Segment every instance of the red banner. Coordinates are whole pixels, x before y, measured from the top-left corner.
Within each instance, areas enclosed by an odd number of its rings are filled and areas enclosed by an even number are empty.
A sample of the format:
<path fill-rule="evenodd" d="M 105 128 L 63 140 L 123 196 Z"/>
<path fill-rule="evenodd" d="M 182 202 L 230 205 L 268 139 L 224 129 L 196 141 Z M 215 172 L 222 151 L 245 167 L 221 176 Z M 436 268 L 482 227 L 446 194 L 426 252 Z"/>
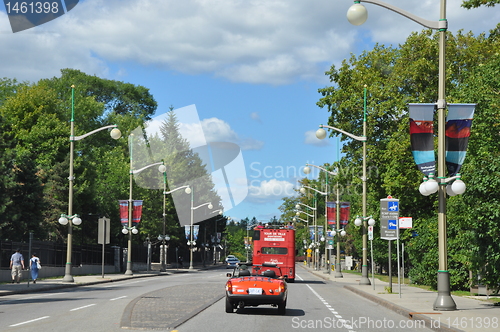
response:
<path fill-rule="evenodd" d="M 350 202 L 341 202 L 340 205 L 340 224 L 345 226 L 348 222 L 350 214 Z M 327 220 L 329 225 L 335 225 L 336 223 L 337 216 L 336 215 L 336 202 L 327 202 Z"/>
<path fill-rule="evenodd" d="M 127 226 L 128 224 L 128 200 L 119 200 L 120 217 L 120 221 L 122 225 Z"/>
<path fill-rule="evenodd" d="M 140 221 L 142 214 L 143 200 L 134 200 L 133 203 L 132 223 L 133 226 L 137 226 L 137 225 Z"/>
<path fill-rule="evenodd" d="M 132 226 L 136 226 L 140 221 L 142 214 L 142 212 L 143 200 L 133 200 L 132 222 Z M 127 200 L 119 200 L 120 214 L 120 220 L 122 225 L 128 226 L 128 205 L 129 201 Z"/>

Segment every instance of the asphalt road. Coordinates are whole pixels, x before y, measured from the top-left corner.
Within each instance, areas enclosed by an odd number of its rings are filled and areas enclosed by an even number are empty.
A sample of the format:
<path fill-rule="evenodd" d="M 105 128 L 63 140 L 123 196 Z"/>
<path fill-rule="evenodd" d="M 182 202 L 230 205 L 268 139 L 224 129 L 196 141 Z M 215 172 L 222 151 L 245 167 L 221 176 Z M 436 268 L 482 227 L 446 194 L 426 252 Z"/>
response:
<path fill-rule="evenodd" d="M 286 315 L 277 315 L 277 309 L 270 306 L 241 309 L 231 314 L 225 313 L 223 300 L 226 269 L 218 269 L 148 278 L 134 279 L 108 284 L 102 284 L 34 294 L 20 294 L 0 298 L 0 331 L 124 331 L 124 329 L 146 331 L 169 331 L 176 330 L 180 332 L 209 331 L 225 332 L 266 331 L 280 332 L 299 330 L 332 331 L 431 331 L 418 325 L 417 321 L 410 320 L 359 296 L 335 284 L 324 280 L 306 271 L 300 271 L 296 282 L 289 285 L 289 295 Z"/>
<path fill-rule="evenodd" d="M 411 320 L 355 294 L 333 283 L 324 280 L 306 271 L 300 271 L 295 283 L 289 284 L 289 289 L 286 315 L 277 315 L 277 309 L 269 306 L 243 308 L 232 314 L 225 313 L 225 304 L 224 299 L 219 301 L 183 324 L 177 327 L 178 332 L 210 331 L 227 332 L 233 331 L 244 332 L 267 331 L 277 332 L 304 331 L 420 331 L 432 331 L 419 322 Z"/>

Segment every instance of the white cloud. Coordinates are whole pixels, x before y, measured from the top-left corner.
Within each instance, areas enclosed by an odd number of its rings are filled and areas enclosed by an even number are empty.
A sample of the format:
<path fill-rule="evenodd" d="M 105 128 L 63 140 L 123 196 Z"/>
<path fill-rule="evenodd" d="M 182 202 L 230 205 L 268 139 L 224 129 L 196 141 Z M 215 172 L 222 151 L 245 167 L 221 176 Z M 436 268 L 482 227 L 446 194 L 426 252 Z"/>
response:
<path fill-rule="evenodd" d="M 315 130 L 311 130 L 306 132 L 305 131 L 304 137 L 305 135 L 305 139 L 304 143 L 309 145 L 320 146 L 327 146 L 331 145 L 328 139 L 329 138 L 322 139 L 318 139 L 316 136 L 316 132 Z"/>
<path fill-rule="evenodd" d="M 305 0 L 141 0 L 86 0 L 81 2 L 67 14 L 36 28 L 12 34 L 5 12 L 0 12 L 0 52 L 2 76 L 34 81 L 40 78 L 59 75 L 60 68 L 74 68 L 103 77 L 121 74 L 121 68 L 109 68 L 110 62 L 137 63 L 162 69 L 191 74 L 209 74 L 222 77 L 234 82 L 286 84 L 302 79 L 324 81 L 324 72 L 332 63 L 337 65 L 352 52 L 357 54 L 375 42 L 396 45 L 403 42 L 412 31 L 421 31 L 423 27 L 386 9 L 370 4 L 365 5 L 369 12 L 369 20 L 361 27 L 349 25 L 345 15 L 352 1 Z M 493 29 L 500 20 L 500 11 L 489 8 L 466 10 L 460 7 L 462 0 L 448 0 L 447 15 L 450 31 L 461 29 L 478 33 Z M 439 17 L 439 3 L 432 0 L 402 2 L 393 0 L 386 1 L 424 18 L 437 21 Z"/>
<path fill-rule="evenodd" d="M 293 184 L 287 181 L 282 181 L 275 179 L 268 180 L 270 181 L 264 180 L 259 182 L 254 180 L 250 184 L 249 189 L 249 193 L 246 199 L 247 202 L 261 204 L 269 204 L 274 203 L 280 200 L 284 197 L 292 196 L 296 194 Z"/>
<path fill-rule="evenodd" d="M 262 121 L 258 112 L 252 112 L 250 115 L 251 119 L 259 123 L 262 123 Z"/>
<path fill-rule="evenodd" d="M 201 125 L 207 142 L 231 142 L 239 145 L 242 150 L 257 150 L 261 149 L 264 143 L 260 141 L 256 140 L 252 138 L 241 138 L 233 131 L 228 123 L 220 119 L 216 118 L 209 118 L 201 121 Z"/>

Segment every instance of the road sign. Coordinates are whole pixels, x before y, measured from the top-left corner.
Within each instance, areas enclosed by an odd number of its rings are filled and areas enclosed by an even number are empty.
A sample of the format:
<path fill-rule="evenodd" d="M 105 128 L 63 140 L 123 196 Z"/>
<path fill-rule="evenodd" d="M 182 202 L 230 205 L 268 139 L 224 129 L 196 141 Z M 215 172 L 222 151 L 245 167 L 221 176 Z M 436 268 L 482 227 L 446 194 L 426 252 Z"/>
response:
<path fill-rule="evenodd" d="M 399 216 L 399 200 L 392 198 L 386 198 L 380 200 L 380 223 L 381 239 L 388 240 L 395 240 L 397 239 Z"/>
<path fill-rule="evenodd" d="M 98 221 L 98 244 L 109 244 L 110 242 L 110 219 L 109 219 L 105 217 L 103 218 L 99 218 Z"/>
<path fill-rule="evenodd" d="M 400 229 L 411 229 L 412 227 L 412 217 L 400 217 L 399 220 L 399 225 Z"/>

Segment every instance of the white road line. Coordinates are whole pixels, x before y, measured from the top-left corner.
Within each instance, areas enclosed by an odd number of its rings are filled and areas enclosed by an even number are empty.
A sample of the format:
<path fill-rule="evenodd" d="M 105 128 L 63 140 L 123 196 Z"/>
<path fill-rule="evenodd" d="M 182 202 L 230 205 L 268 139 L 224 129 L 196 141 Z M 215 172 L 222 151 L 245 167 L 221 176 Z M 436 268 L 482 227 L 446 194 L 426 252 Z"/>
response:
<path fill-rule="evenodd" d="M 88 305 L 72 309 L 69 311 L 75 311 L 86 308 L 96 305 L 97 304 L 90 304 Z"/>
<path fill-rule="evenodd" d="M 116 298 L 110 299 L 110 301 L 114 301 L 120 299 L 128 297 L 126 296 L 120 296 L 122 297 L 118 297 Z"/>
<path fill-rule="evenodd" d="M 103 286 L 105 287 L 103 288 L 120 287 L 118 286 L 128 285 L 136 283 L 140 283 L 148 281 L 148 280 L 143 279 L 145 280 L 128 281 L 123 283 L 118 284 L 114 282 L 110 285 Z M 115 281 L 118 282 L 118 281 L 119 280 Z"/>
<path fill-rule="evenodd" d="M 352 326 L 348 325 L 348 322 L 342 318 L 342 316 L 337 313 L 334 308 L 333 309 L 331 305 L 329 305 L 327 301 L 323 299 L 323 297 L 313 289 L 310 285 L 306 284 L 306 285 L 311 291 L 326 307 L 328 309 L 333 313 L 338 320 L 340 322 L 341 322 L 344 327 L 350 331 L 348 332 L 354 332 L 356 331 L 352 330 Z"/>
<path fill-rule="evenodd" d="M 19 323 L 8 326 L 10 327 L 14 327 L 19 326 L 21 325 L 30 323 L 44 319 L 51 317 L 49 316 L 45 316 L 35 319 Z"/>

